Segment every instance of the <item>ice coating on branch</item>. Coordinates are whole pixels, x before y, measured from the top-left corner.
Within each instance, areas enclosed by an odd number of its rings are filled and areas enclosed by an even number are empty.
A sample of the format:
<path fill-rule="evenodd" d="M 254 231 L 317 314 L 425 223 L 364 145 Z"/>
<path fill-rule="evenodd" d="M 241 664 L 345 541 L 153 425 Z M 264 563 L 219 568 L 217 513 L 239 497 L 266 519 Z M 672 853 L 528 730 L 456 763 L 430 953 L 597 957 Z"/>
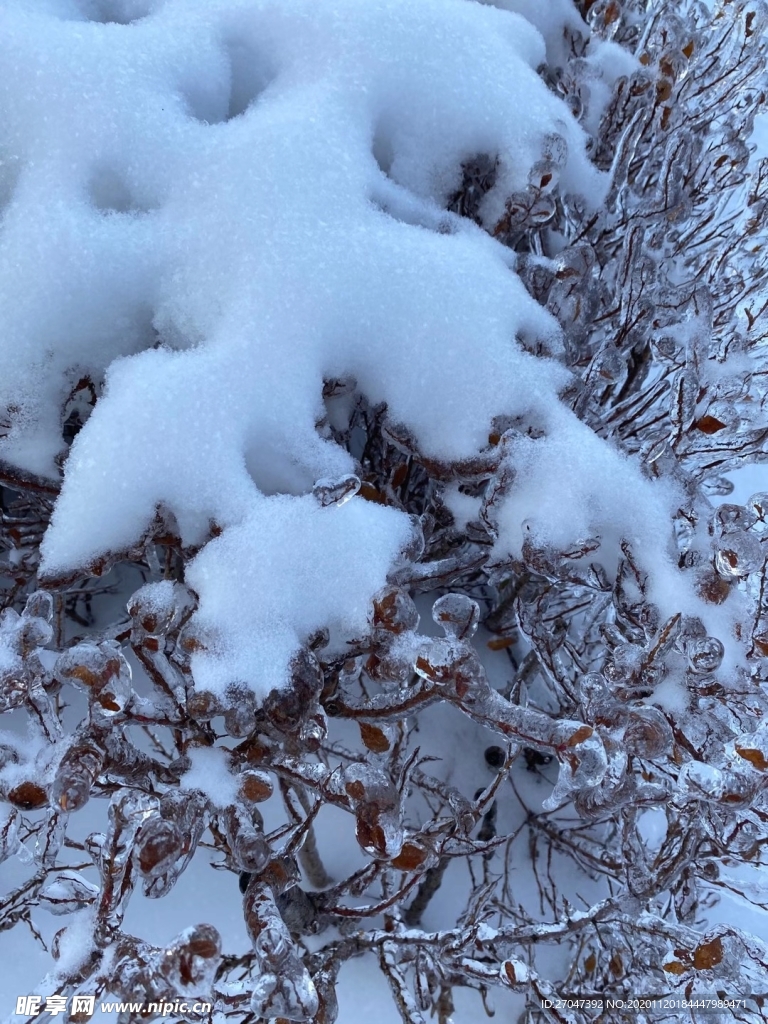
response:
<path fill-rule="evenodd" d="M 266 885 L 261 885 L 252 880 L 244 895 L 244 914 L 247 928 L 259 966 L 259 976 L 252 992 L 251 1007 L 255 1015 L 271 1018 L 278 1017 L 292 1021 L 307 1021 L 313 1018 L 318 1009 L 318 995 L 310 975 L 298 957 L 294 943 L 275 903 L 273 894 Z"/>

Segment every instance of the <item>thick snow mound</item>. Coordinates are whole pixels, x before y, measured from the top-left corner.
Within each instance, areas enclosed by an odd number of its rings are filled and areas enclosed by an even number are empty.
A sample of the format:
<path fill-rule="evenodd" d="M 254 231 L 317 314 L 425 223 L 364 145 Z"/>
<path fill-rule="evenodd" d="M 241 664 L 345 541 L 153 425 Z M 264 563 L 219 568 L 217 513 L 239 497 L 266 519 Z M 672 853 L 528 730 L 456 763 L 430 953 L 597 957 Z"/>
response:
<path fill-rule="evenodd" d="M 564 140 L 560 188 L 599 200 L 605 186 L 585 155 L 583 132 L 535 73 L 545 56 L 544 39 L 528 21 L 510 10 L 458 0 L 48 0 L 8 0 L 0 14 L 0 300 L 4 313 L 0 400 L 8 421 L 0 457 L 29 472 L 55 477 L 62 404 L 83 376 L 104 384 L 104 394 L 71 449 L 55 514 L 43 547 L 45 573 L 66 573 L 138 542 L 161 505 L 175 516 L 184 544 L 202 544 L 214 523 L 224 533 L 200 553 L 188 576 L 201 597 L 200 622 L 219 636 L 218 657 L 197 667 L 213 689 L 247 677 L 260 690 L 280 682 L 293 649 L 324 621 L 355 631 L 409 533 L 405 517 L 353 498 L 346 507 L 322 510 L 305 496 L 316 480 L 353 472 L 353 459 L 319 431 L 325 378 L 353 378 L 370 401 L 387 403 L 389 420 L 407 427 L 425 454 L 450 462 L 484 448 L 495 415 L 545 421 L 567 376 L 556 362 L 527 354 L 517 340 L 558 346 L 556 323 L 530 297 L 513 271 L 514 257 L 476 226 L 440 209 L 461 182 L 463 160 L 485 153 L 498 160 L 496 184 L 483 201 L 482 217 L 494 224 L 510 191 L 523 187 L 548 138 Z M 639 475 L 605 448 L 614 473 L 576 520 L 588 532 L 590 509 L 604 515 L 606 490 L 639 485 Z M 555 456 L 583 444 L 583 428 L 565 411 L 551 420 Z M 533 458 L 515 510 L 544 495 Z M 519 548 L 520 523 L 510 522 L 500 543 Z M 274 578 L 284 590 L 275 598 L 265 593 Z M 555 515 L 554 534 L 562 541 L 562 516 Z"/>

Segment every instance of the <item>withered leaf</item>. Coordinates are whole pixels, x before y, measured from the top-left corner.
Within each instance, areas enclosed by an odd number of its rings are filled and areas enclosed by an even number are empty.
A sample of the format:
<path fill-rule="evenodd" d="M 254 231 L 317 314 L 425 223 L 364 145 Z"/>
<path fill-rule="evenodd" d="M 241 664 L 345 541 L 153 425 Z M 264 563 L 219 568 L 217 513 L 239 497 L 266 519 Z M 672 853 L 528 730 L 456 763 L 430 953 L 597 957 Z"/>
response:
<path fill-rule="evenodd" d="M 663 965 L 663 971 L 676 975 L 682 975 L 689 969 L 683 964 L 678 961 L 672 961 Z"/>
<path fill-rule="evenodd" d="M 364 744 L 369 750 L 375 753 L 384 753 L 390 749 L 390 742 L 385 733 L 378 727 L 369 723 L 361 722 L 360 727 L 361 737 Z"/>
<path fill-rule="evenodd" d="M 736 746 L 736 751 L 740 756 L 746 760 L 755 768 L 761 771 L 768 770 L 768 761 L 760 749 Z"/>
<path fill-rule="evenodd" d="M 25 781 L 12 789 L 8 794 L 8 800 L 15 806 L 23 810 L 33 810 L 45 805 L 47 802 L 47 795 L 44 789 L 37 783 L 30 781 Z"/>
<path fill-rule="evenodd" d="M 355 801 L 360 801 L 364 799 L 365 795 L 365 789 L 363 783 L 358 780 L 346 783 L 345 788 L 347 794 Z"/>
<path fill-rule="evenodd" d="M 721 938 L 717 937 L 708 942 L 700 945 L 695 949 L 693 956 L 693 965 L 696 970 L 707 970 L 712 968 L 722 961 L 723 957 L 723 947 Z"/>
<path fill-rule="evenodd" d="M 423 864 L 427 857 L 427 853 L 423 848 L 412 842 L 406 842 L 403 846 L 398 856 L 391 861 L 392 866 L 399 870 L 406 871 L 410 871 L 415 870 Z"/>
<path fill-rule="evenodd" d="M 491 650 L 495 651 L 502 650 L 514 645 L 515 641 L 515 638 L 511 636 L 500 636 L 487 641 L 487 647 Z"/>
<path fill-rule="evenodd" d="M 567 743 L 567 747 L 573 747 L 583 742 L 591 737 L 594 731 L 589 725 L 583 725 L 572 734 Z"/>
<path fill-rule="evenodd" d="M 698 430 L 709 435 L 716 433 L 726 427 L 727 425 L 712 415 L 707 414 L 694 422 L 693 426 Z"/>

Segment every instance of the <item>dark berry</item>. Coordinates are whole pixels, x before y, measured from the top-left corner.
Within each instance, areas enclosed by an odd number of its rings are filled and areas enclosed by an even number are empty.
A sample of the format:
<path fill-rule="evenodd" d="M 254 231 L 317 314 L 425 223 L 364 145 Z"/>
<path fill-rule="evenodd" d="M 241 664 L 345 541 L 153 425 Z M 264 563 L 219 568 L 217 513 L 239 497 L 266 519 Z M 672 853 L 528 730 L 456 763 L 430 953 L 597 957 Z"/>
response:
<path fill-rule="evenodd" d="M 500 769 L 504 765 L 506 758 L 506 753 L 503 748 L 496 746 L 490 746 L 485 751 L 485 759 L 488 766 L 494 769 Z"/>

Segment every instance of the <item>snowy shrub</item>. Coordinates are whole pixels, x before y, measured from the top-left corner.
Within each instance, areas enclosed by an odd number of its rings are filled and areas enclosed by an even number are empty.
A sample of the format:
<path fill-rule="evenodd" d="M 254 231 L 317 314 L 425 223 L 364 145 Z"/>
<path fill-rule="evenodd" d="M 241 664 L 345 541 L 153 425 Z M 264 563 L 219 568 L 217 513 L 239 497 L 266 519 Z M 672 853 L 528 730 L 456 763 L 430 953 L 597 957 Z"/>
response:
<path fill-rule="evenodd" d="M 589 1006 L 556 1007 L 557 995 L 734 999 L 768 989 L 768 946 L 718 901 L 768 909 L 760 875 L 768 833 L 768 596 L 768 486 L 743 505 L 727 503 L 730 471 L 768 460 L 765 256 L 768 160 L 757 162 L 748 140 L 765 95 L 768 12 L 761 1 L 557 0 L 5 0 L 0 11 L 0 465 L 4 593 L 0 632 L 0 798 L 0 854 L 10 882 L 0 900 L 0 929 L 31 935 L 52 958 L 36 992 L 151 1002 L 198 998 L 214 1003 L 211 1020 L 339 1021 L 346 966 L 360 957 L 376 964 L 393 997 L 372 1024 L 476 1021 L 499 999 L 503 1020 L 575 1022 L 596 1018 Z M 213 927 L 188 900 L 176 939 L 128 930 L 129 902 L 167 897 L 186 871 L 202 900 L 215 869 L 227 879 L 221 921 L 239 918 L 245 931 Z M 764 1019 L 756 1002 L 720 1016 Z M 152 1015 L 123 1009 L 122 1024 Z"/>

